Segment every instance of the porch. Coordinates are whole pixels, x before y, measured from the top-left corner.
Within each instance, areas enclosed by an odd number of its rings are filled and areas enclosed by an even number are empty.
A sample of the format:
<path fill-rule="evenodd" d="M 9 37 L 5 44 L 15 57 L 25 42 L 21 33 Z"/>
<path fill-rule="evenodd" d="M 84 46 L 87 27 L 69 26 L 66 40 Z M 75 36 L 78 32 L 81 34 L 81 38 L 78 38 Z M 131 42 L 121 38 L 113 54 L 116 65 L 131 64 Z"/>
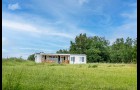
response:
<path fill-rule="evenodd" d="M 69 64 L 70 56 L 71 55 L 42 55 L 41 62 L 54 63 L 60 63 L 58 64 L 63 63 Z"/>

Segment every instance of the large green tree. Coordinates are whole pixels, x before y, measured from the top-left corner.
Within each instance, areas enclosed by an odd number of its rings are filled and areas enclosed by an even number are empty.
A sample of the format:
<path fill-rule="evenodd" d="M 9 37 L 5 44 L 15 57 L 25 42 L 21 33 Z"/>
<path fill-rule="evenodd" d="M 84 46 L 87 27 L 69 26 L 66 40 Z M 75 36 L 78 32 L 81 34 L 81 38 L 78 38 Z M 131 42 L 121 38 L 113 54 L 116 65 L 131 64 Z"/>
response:
<path fill-rule="evenodd" d="M 137 39 L 133 39 L 129 37 L 124 40 L 124 38 L 117 38 L 115 42 L 111 45 L 109 45 L 109 40 L 106 40 L 105 37 L 94 36 L 92 37 L 86 37 L 88 36 L 84 33 L 83 35 L 82 33 L 77 36 L 76 36 L 74 41 L 70 41 L 70 46 L 69 50 L 61 49 L 55 53 L 63 53 L 80 54 L 86 54 L 87 56 L 87 62 L 106 62 L 119 63 L 123 62 L 125 63 L 136 62 L 137 60 Z"/>
<path fill-rule="evenodd" d="M 114 62 L 121 62 L 128 63 L 133 62 L 134 59 L 132 58 L 134 58 L 136 54 L 136 50 L 134 50 L 135 44 L 133 47 L 133 42 L 132 38 L 128 37 L 127 37 L 125 41 L 124 40 L 123 38 L 117 38 L 116 40 L 111 47 L 111 52 L 110 57 L 111 55 L 111 61 Z"/>
<path fill-rule="evenodd" d="M 83 54 L 87 53 L 86 52 L 87 42 L 87 38 L 86 34 L 80 34 L 78 37 L 77 35 L 74 42 L 70 41 L 70 45 L 71 43 L 70 48 L 70 53 Z"/>
<path fill-rule="evenodd" d="M 123 57 L 124 43 L 124 39 L 122 38 L 117 38 L 115 42 L 113 44 L 111 48 L 111 52 L 110 57 L 111 55 L 111 62 L 123 62 L 122 56 Z"/>
<path fill-rule="evenodd" d="M 132 54 L 133 49 L 132 48 L 133 40 L 132 39 L 128 37 L 126 40 L 125 45 L 124 56 L 123 60 L 124 59 L 123 61 L 127 63 L 130 62 L 132 62 L 133 59 Z"/>
<path fill-rule="evenodd" d="M 70 49 L 70 53 L 82 54 L 86 54 L 87 56 L 87 62 L 105 62 L 103 61 L 107 62 L 109 59 L 109 52 L 107 50 L 109 43 L 110 42 L 103 37 L 93 36 L 95 37 L 87 37 L 86 34 L 79 34 L 81 35 L 77 36 L 76 35 L 75 42 L 73 42 L 71 41 Z"/>

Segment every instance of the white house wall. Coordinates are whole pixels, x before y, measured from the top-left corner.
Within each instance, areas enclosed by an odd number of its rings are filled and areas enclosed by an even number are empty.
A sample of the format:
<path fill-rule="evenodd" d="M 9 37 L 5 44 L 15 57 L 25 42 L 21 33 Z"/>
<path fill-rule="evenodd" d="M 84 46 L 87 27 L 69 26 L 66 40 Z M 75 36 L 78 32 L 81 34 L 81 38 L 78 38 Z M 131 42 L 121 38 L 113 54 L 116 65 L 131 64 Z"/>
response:
<path fill-rule="evenodd" d="M 86 64 L 86 56 L 84 55 L 70 55 L 70 64 Z M 80 57 L 84 57 L 84 62 L 82 62 L 80 61 Z M 75 57 L 75 61 L 74 63 L 71 59 L 71 57 Z"/>
<path fill-rule="evenodd" d="M 41 63 L 41 59 L 42 57 L 41 56 L 43 55 L 37 54 L 35 56 L 35 62 L 37 63 Z"/>

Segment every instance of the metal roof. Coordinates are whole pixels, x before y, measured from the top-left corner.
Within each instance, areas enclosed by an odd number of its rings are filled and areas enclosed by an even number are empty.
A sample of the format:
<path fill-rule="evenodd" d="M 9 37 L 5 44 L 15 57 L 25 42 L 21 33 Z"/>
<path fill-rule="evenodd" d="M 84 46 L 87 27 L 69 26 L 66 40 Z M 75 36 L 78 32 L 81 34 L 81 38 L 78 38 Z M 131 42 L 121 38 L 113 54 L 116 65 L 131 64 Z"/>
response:
<path fill-rule="evenodd" d="M 46 55 L 84 55 L 85 56 L 87 54 L 63 54 L 51 53 L 36 53 L 34 54 Z"/>

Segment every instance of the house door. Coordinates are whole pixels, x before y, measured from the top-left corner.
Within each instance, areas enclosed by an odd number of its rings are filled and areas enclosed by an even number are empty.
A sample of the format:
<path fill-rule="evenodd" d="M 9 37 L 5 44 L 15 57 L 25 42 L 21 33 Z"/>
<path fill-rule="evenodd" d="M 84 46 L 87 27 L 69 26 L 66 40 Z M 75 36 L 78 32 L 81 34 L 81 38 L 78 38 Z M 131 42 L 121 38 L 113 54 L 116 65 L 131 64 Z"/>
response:
<path fill-rule="evenodd" d="M 58 62 L 60 65 L 60 56 L 58 56 Z"/>

